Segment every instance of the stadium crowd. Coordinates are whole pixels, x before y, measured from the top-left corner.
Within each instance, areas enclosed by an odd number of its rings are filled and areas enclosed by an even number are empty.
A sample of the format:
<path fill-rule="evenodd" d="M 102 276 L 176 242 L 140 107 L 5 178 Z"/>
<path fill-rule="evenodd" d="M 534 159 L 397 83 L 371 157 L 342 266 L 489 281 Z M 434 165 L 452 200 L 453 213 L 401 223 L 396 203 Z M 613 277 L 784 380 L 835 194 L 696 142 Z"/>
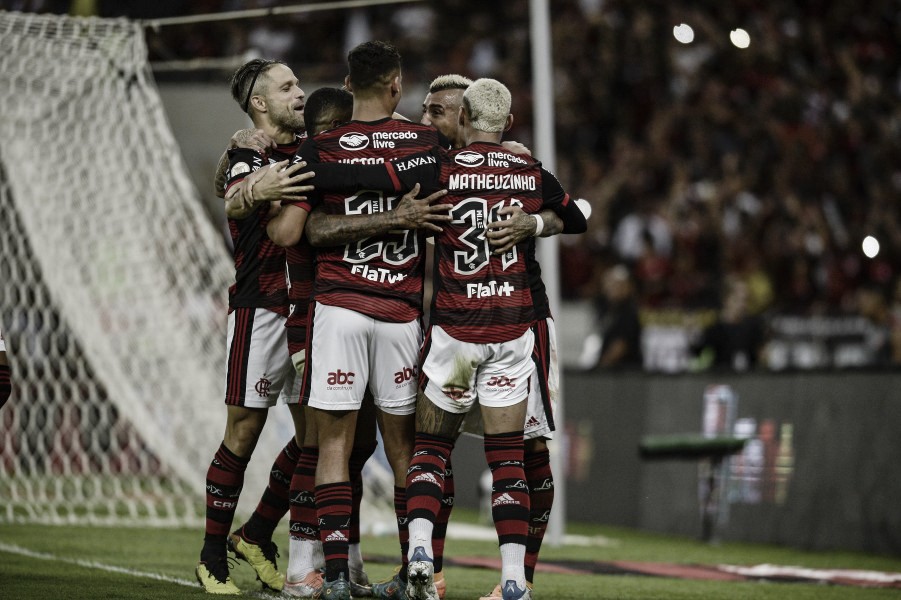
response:
<path fill-rule="evenodd" d="M 748 311 L 753 315 L 864 316 L 886 332 L 878 363 L 901 364 L 901 282 L 901 209 L 895 200 L 901 191 L 901 73 L 892 51 L 901 28 L 896 1 L 882 0 L 835 4 L 828 12 L 811 0 L 785 4 L 668 2 L 631 3 L 625 0 L 555 0 L 551 6 L 558 176 L 594 206 L 589 235 L 564 242 L 561 264 L 563 294 L 570 299 L 603 298 L 603 274 L 617 264 L 627 264 L 635 281 L 637 303 L 642 310 L 717 311 L 725 304 L 726 291 L 738 282 L 746 286 Z M 507 138 L 531 144 L 532 94 L 530 67 L 529 2 L 482 3 L 448 0 L 440 3 L 424 3 L 189 26 L 164 28 L 149 36 L 152 60 L 233 56 L 249 52 L 302 65 L 304 80 L 331 80 L 341 69 L 345 51 L 361 39 L 391 39 L 405 57 L 405 81 L 428 82 L 435 73 L 457 72 L 476 77 L 503 76 L 514 97 L 517 120 Z M 210 0 L 191 3 L 171 0 L 152 3 L 98 1 L 100 16 L 157 17 L 271 6 L 271 1 Z M 741 50 L 730 43 L 729 32 L 739 26 L 750 32 L 750 47 Z M 677 42 L 671 29 L 684 22 L 696 32 L 691 44 Z M 868 234 L 878 240 L 881 249 L 874 258 L 863 255 L 860 244 Z M 315 17 L 316 27 L 303 27 Z"/>

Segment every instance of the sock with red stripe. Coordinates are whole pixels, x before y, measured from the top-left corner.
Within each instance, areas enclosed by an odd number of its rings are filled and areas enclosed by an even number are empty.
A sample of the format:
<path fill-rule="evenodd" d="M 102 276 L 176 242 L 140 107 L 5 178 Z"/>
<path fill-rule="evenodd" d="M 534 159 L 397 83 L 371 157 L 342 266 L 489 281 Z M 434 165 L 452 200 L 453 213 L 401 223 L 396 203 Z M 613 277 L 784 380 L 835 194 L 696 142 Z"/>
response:
<path fill-rule="evenodd" d="M 342 573 L 345 579 L 349 582 L 348 552 L 350 519 L 352 503 L 352 487 L 350 481 L 345 481 L 315 486 L 315 497 L 319 526 L 319 533 L 323 546 L 326 572 L 325 576 L 327 581 L 336 581 Z"/>
<path fill-rule="evenodd" d="M 413 456 L 407 476 L 407 509 L 409 524 L 409 553 L 421 546 L 429 557 L 433 557 L 432 536 L 435 521 L 440 510 L 444 491 L 444 476 L 448 459 L 454 446 L 454 440 L 443 437 L 417 432 Z"/>
<path fill-rule="evenodd" d="M 436 573 L 442 571 L 443 567 L 443 556 L 445 545 L 447 529 L 454 503 L 455 495 L 455 485 L 452 466 L 450 457 L 449 456 L 445 468 L 444 477 L 443 496 L 441 502 L 441 506 L 436 517 L 432 534 L 432 548 L 434 552 L 434 568 Z"/>
<path fill-rule="evenodd" d="M 268 484 L 254 512 L 242 529 L 241 534 L 244 538 L 253 543 L 259 544 L 270 541 L 273 533 L 279 522 L 289 509 L 289 493 L 290 485 L 301 451 L 293 436 L 276 458 L 270 470 L 270 476 Z"/>
<path fill-rule="evenodd" d="M 209 467 L 206 480 L 206 528 L 203 548 L 201 552 L 201 560 L 206 561 L 226 553 L 226 540 L 231 527 L 244 481 L 244 475 L 250 458 L 241 458 L 228 450 L 223 442 L 217 451 Z"/>
<path fill-rule="evenodd" d="M 319 540 L 318 529 L 318 518 L 316 510 L 315 493 L 315 475 L 319 454 L 319 447 L 305 445 L 302 449 L 294 471 L 290 486 L 290 537 L 296 539 Z"/>
<path fill-rule="evenodd" d="M 497 533 L 502 559 L 501 581 L 515 580 L 521 588 L 525 585 L 524 560 L 528 531 L 530 508 L 528 488 L 526 484 L 523 463 L 524 448 L 522 431 L 502 434 L 485 434 L 484 439 L 485 456 L 492 474 L 492 515 Z"/>
<path fill-rule="evenodd" d="M 535 567 L 537 563 L 539 553 L 548 524 L 554 498 L 554 480 L 550 463 L 549 452 L 546 448 L 537 452 L 525 454 L 524 468 L 529 489 L 530 509 L 528 536 L 526 547 L 525 566 L 525 574 L 527 581 L 534 582 Z"/>
<path fill-rule="evenodd" d="M 394 486 L 394 506 L 397 524 L 401 553 L 401 561 L 402 565 L 398 574 L 401 580 L 407 582 L 407 574 L 409 543 L 409 535 L 406 500 L 406 487 Z"/>
<path fill-rule="evenodd" d="M 363 483 L 362 472 L 365 464 L 374 452 L 377 446 L 377 442 L 373 442 L 364 446 L 353 448 L 349 460 L 348 464 L 353 496 L 352 514 L 349 538 L 351 544 L 360 544 L 360 508 L 363 496 Z"/>

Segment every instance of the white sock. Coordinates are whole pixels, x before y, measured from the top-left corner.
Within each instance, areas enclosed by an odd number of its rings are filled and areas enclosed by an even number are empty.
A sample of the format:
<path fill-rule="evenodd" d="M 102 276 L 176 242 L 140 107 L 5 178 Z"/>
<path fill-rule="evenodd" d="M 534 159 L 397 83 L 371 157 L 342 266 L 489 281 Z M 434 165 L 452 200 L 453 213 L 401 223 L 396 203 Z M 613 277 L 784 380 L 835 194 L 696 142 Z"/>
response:
<path fill-rule="evenodd" d="M 411 559 L 414 552 L 417 547 L 423 547 L 427 555 L 431 558 L 434 556 L 432 548 L 432 534 L 434 525 L 430 520 L 422 518 L 417 518 L 410 521 L 408 525 L 409 535 L 409 540 L 408 559 Z"/>
<path fill-rule="evenodd" d="M 321 554 L 321 542 L 307 539 L 291 537 L 289 541 L 289 561 L 286 576 L 286 580 L 297 583 L 304 580 L 309 574 L 317 569 L 315 559 L 317 545 Z"/>
<path fill-rule="evenodd" d="M 502 562 L 501 581 L 502 585 L 509 580 L 514 580 L 520 589 L 525 589 L 524 561 L 526 552 L 526 547 L 522 544 L 507 543 L 500 546 Z"/>
<path fill-rule="evenodd" d="M 323 548 L 321 540 L 315 540 L 314 543 L 313 555 L 313 559 L 312 563 L 315 570 L 321 570 L 325 568 L 325 561 Z"/>
<path fill-rule="evenodd" d="M 359 573 L 363 571 L 363 560 L 361 552 L 361 548 L 359 543 L 349 544 L 348 549 L 348 559 L 349 571 Z"/>

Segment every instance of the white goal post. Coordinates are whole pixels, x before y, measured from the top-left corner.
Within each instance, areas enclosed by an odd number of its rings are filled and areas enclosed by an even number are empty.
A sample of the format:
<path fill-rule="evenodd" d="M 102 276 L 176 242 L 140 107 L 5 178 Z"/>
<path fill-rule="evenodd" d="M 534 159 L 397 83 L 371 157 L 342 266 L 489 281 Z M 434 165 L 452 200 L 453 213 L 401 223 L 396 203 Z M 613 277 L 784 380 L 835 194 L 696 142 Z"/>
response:
<path fill-rule="evenodd" d="M 0 12 L 0 248 L 0 321 L 13 374 L 13 396 L 0 413 L 0 522 L 171 525 L 203 523 L 205 473 L 225 430 L 224 382 L 227 288 L 233 280 L 232 261 L 220 232 L 207 218 L 169 127 L 148 63 L 142 25 L 131 21 Z M 253 509 L 268 478 L 269 465 L 290 436 L 291 425 L 276 427 L 274 414 L 250 465 L 241 510 Z"/>

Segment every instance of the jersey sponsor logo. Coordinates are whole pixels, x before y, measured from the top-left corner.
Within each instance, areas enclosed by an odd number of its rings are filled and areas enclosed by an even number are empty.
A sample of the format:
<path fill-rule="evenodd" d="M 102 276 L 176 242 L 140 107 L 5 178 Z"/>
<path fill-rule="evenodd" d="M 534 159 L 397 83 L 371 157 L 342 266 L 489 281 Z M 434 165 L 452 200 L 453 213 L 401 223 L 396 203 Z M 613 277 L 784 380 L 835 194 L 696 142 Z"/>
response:
<path fill-rule="evenodd" d="M 400 162 L 395 163 L 395 169 L 398 171 L 405 171 L 422 165 L 437 164 L 436 158 L 432 156 L 422 156 L 420 157 L 416 157 Z"/>
<path fill-rule="evenodd" d="M 506 376 L 496 376 L 490 378 L 488 382 L 486 383 L 486 387 L 496 387 L 498 388 L 505 387 L 516 388 L 516 378 L 509 378 Z"/>
<path fill-rule="evenodd" d="M 370 142 L 369 137 L 364 134 L 357 132 L 350 132 L 343 135 L 339 139 L 339 144 L 343 149 L 351 151 L 356 151 L 364 149 L 368 147 Z"/>
<path fill-rule="evenodd" d="M 334 389 L 350 389 L 354 382 L 355 376 L 355 372 L 345 372 L 339 369 L 337 371 L 328 373 L 327 384 L 327 389 L 331 390 Z"/>
<path fill-rule="evenodd" d="M 467 284 L 467 298 L 481 298 L 493 296 L 511 296 L 516 288 L 508 282 L 500 284 L 495 280 L 491 280 L 486 284 L 480 283 L 471 283 Z"/>
<path fill-rule="evenodd" d="M 456 190 L 479 189 L 520 191 L 525 190 L 533 191 L 537 189 L 537 180 L 535 176 L 516 173 L 452 173 L 449 177 L 448 188 Z"/>
<path fill-rule="evenodd" d="M 384 268 L 370 267 L 367 265 L 355 265 L 351 267 L 351 273 L 373 282 L 394 284 L 402 282 L 406 278 L 406 274 L 402 273 L 393 273 L 389 270 Z"/>
<path fill-rule="evenodd" d="M 462 166 L 472 168 L 480 166 L 484 163 L 485 159 L 484 155 L 473 151 L 462 151 L 455 155 L 455 162 Z"/>
<path fill-rule="evenodd" d="M 394 380 L 396 384 L 403 384 L 410 381 L 414 379 L 418 376 L 418 367 L 415 366 L 411 368 L 409 367 L 404 367 L 401 371 L 395 372 L 394 376 Z"/>
<path fill-rule="evenodd" d="M 358 158 L 341 158 L 338 162 L 345 164 L 380 164 L 385 162 L 384 157 L 360 157 Z"/>
<path fill-rule="evenodd" d="M 233 165 L 230 170 L 229 174 L 229 178 L 233 178 L 239 175 L 250 172 L 250 166 L 245 162 L 240 162 Z"/>
<path fill-rule="evenodd" d="M 254 388 L 257 393 L 259 397 L 267 397 L 270 393 L 271 388 L 272 384 L 271 380 L 270 380 L 264 376 L 259 379 Z"/>
<path fill-rule="evenodd" d="M 521 165 L 528 165 L 527 161 L 510 153 L 502 152 L 488 152 L 488 166 L 510 167 L 510 163 L 513 163 Z"/>

